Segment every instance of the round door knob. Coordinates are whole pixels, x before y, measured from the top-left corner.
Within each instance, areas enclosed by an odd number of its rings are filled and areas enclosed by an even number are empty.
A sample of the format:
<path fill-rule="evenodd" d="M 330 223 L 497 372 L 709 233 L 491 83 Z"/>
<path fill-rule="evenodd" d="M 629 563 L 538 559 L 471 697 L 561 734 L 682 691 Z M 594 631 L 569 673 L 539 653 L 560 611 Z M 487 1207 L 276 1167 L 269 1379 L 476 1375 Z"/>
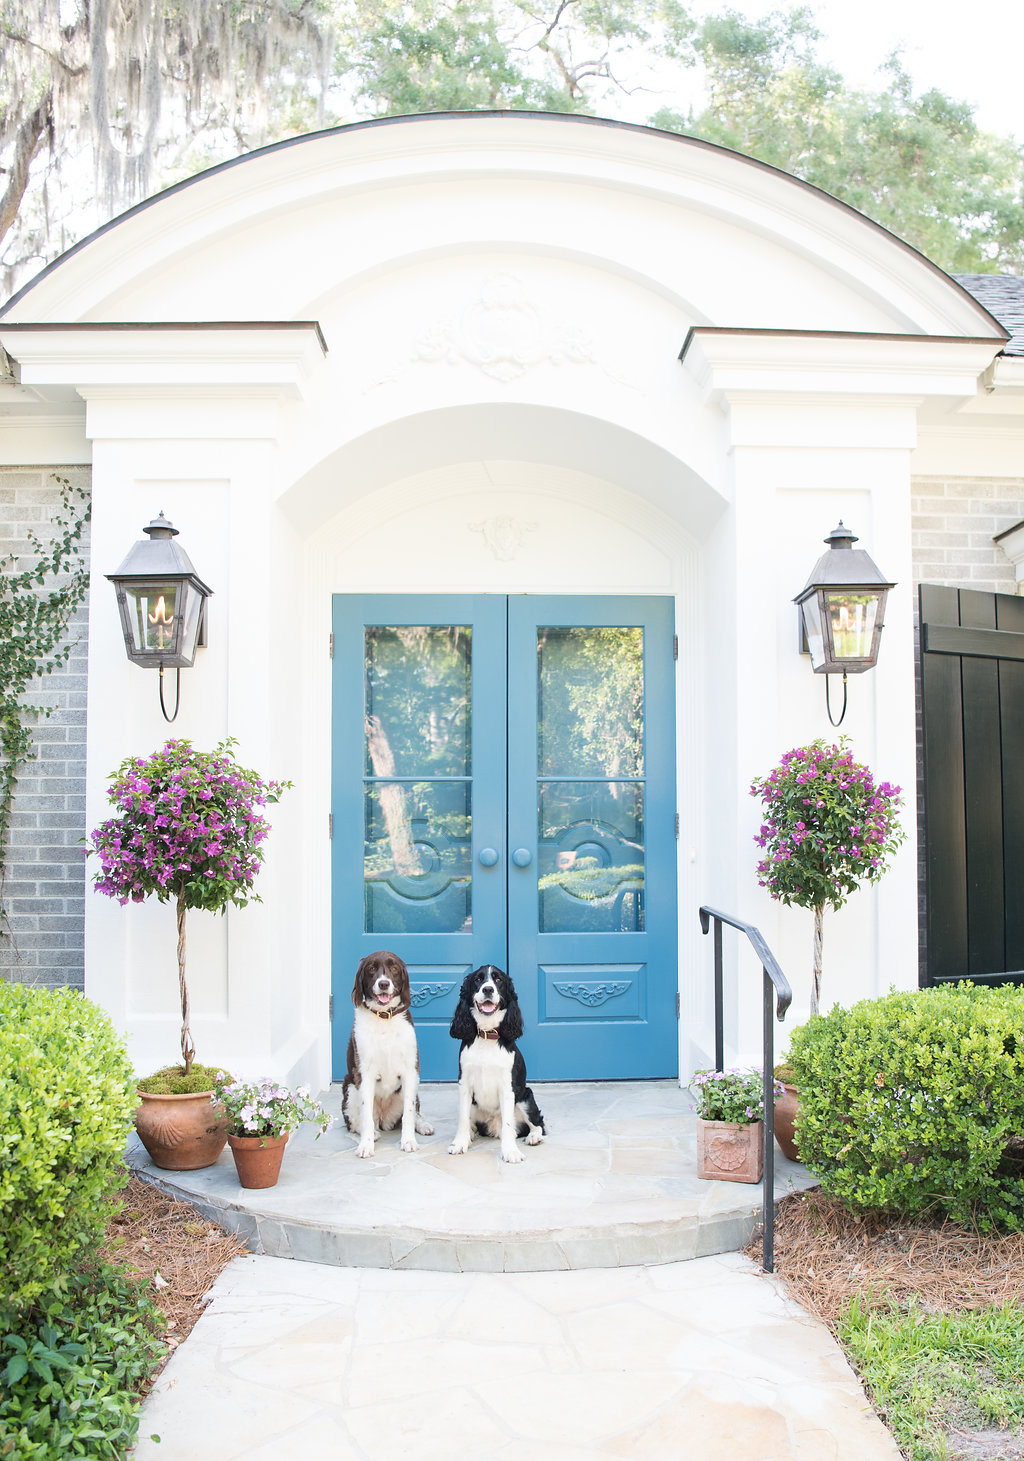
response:
<path fill-rule="evenodd" d="M 499 862 L 499 854 L 494 848 L 486 847 L 480 850 L 478 858 L 480 864 L 486 867 L 493 867 Z"/>
<path fill-rule="evenodd" d="M 528 867 L 532 860 L 532 855 L 529 849 L 521 847 L 512 852 L 512 860 L 516 867 L 523 868 Z"/>

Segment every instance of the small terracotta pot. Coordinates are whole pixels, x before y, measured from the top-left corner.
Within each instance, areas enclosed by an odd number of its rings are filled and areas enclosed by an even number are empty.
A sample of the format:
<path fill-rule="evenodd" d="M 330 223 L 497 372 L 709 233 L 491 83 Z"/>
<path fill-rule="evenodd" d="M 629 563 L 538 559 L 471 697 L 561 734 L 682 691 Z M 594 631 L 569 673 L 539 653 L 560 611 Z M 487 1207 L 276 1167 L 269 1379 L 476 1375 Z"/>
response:
<path fill-rule="evenodd" d="M 697 1174 L 700 1179 L 756 1183 L 761 1180 L 763 1171 L 763 1122 L 745 1124 L 697 1119 Z"/>
<path fill-rule="evenodd" d="M 204 1168 L 215 1163 L 223 1149 L 227 1138 L 227 1119 L 222 1107 L 211 1106 L 212 1091 L 182 1095 L 154 1094 L 139 1091 L 140 1104 L 135 1113 L 136 1130 L 154 1165 L 165 1170 L 186 1171 Z"/>
<path fill-rule="evenodd" d="M 228 1134 L 227 1141 L 233 1155 L 241 1187 L 254 1189 L 271 1187 L 277 1183 L 289 1133 L 285 1133 L 279 1137 L 239 1136 Z"/>
<path fill-rule="evenodd" d="M 797 1162 L 800 1160 L 795 1137 L 795 1119 L 799 1109 L 799 1089 L 793 1085 L 784 1084 L 784 1095 L 775 1100 L 774 1107 L 774 1127 L 776 1140 L 784 1155 L 791 1161 Z"/>

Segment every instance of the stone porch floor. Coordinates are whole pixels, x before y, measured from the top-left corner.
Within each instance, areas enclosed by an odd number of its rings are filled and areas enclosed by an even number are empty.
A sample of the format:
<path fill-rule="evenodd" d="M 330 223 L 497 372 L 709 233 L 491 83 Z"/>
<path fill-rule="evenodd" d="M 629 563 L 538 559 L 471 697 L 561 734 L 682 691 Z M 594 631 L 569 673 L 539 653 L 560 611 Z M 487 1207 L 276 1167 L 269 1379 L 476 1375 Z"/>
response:
<path fill-rule="evenodd" d="M 690 1094 L 671 1080 L 635 1082 L 536 1083 L 534 1089 L 548 1128 L 547 1141 L 535 1148 L 524 1147 L 522 1164 L 502 1164 L 497 1141 L 478 1138 L 465 1156 L 451 1157 L 447 1150 L 455 1128 L 457 1089 L 454 1084 L 423 1085 L 420 1108 L 436 1130 L 413 1154 L 401 1153 L 397 1131 L 378 1136 L 374 1158 L 357 1160 L 354 1139 L 341 1121 L 319 1141 L 309 1127 L 290 1140 L 277 1187 L 252 1192 L 239 1187 L 231 1154 L 226 1149 L 215 1166 L 192 1173 L 171 1173 L 154 1168 L 137 1142 L 128 1157 L 149 1181 L 194 1203 L 207 1217 L 236 1232 L 252 1253 L 348 1267 L 506 1273 L 665 1264 L 742 1249 L 759 1227 L 762 1198 L 761 1186 L 697 1180 L 695 1126 Z M 802 1167 L 787 1161 L 776 1148 L 776 1199 L 814 1184 Z M 332 1113 L 340 1112 L 340 1084 L 320 1096 Z"/>

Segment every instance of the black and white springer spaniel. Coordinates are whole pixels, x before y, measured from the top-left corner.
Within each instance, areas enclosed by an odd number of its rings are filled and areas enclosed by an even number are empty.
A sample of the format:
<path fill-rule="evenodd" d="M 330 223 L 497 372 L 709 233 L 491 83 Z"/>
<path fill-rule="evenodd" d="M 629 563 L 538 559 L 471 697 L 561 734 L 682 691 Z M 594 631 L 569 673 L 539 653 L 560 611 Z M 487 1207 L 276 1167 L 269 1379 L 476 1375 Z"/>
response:
<path fill-rule="evenodd" d="M 418 1150 L 414 1134 L 431 1135 L 434 1129 L 420 1116 L 418 1099 L 419 1075 L 418 1047 L 410 1011 L 411 993 L 407 966 L 396 954 L 380 950 L 365 957 L 358 966 L 353 990 L 354 1022 L 347 1053 L 347 1074 L 343 1082 L 342 1111 L 347 1129 L 358 1134 L 357 1157 L 366 1158 L 374 1154 L 375 1126 L 386 1132 L 401 1124 L 401 1150 L 411 1152 Z"/>
<path fill-rule="evenodd" d="M 501 1160 L 511 1163 L 522 1162 L 522 1155 L 516 1146 L 517 1136 L 526 1138 L 527 1145 L 536 1145 L 545 1138 L 545 1123 L 526 1079 L 525 1061 L 515 1042 L 523 1032 L 522 1016 L 511 977 L 494 965 L 484 965 L 466 976 L 450 1030 L 451 1037 L 461 1040 L 458 1126 L 449 1154 L 465 1154 L 475 1134 L 501 1137 Z"/>

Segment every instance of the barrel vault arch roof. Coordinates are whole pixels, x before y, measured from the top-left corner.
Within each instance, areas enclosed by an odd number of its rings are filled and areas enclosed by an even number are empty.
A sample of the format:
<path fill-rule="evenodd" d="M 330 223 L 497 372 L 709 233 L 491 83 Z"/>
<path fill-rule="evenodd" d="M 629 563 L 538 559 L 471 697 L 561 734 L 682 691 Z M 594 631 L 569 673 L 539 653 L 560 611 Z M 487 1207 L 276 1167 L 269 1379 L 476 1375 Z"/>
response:
<path fill-rule="evenodd" d="M 1000 338 L 1006 333 L 970 294 L 910 246 L 831 196 L 766 164 L 703 141 L 638 125 L 585 117 L 525 112 L 470 112 L 381 119 L 290 139 L 220 165 L 160 193 L 102 227 L 42 271 L 0 310 L 4 323 L 211 322 L 299 319 L 345 280 L 402 263 L 421 251 L 507 247 L 566 254 L 643 280 L 682 303 L 694 323 L 755 328 L 863 329 L 913 334 Z"/>

